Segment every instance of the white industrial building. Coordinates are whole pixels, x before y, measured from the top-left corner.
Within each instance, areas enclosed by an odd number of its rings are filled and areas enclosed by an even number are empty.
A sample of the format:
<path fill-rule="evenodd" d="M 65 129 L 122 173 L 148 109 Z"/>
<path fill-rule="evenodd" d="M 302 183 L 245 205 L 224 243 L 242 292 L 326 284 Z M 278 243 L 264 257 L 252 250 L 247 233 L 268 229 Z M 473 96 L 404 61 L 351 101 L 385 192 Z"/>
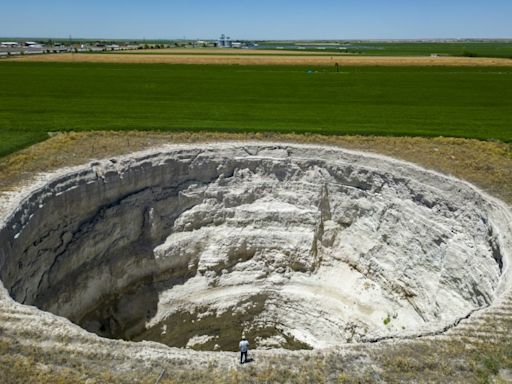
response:
<path fill-rule="evenodd" d="M 0 42 L 0 47 L 8 47 L 12 48 L 17 47 L 20 45 L 18 42 Z"/>

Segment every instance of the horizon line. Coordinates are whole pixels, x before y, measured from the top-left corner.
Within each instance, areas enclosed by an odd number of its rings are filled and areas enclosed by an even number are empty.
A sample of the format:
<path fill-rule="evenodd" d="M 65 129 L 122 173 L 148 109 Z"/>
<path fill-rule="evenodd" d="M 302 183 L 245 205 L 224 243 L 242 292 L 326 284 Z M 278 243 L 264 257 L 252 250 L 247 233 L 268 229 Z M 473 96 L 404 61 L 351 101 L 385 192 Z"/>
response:
<path fill-rule="evenodd" d="M 461 40 L 465 40 L 512 41 L 512 37 L 439 37 L 397 38 L 387 38 L 383 37 L 381 38 L 280 38 L 272 38 L 268 39 L 262 38 L 231 38 L 232 41 L 240 40 L 247 41 L 277 41 L 281 42 L 304 41 L 320 41 L 324 42 L 345 41 L 429 41 L 450 40 L 454 41 Z M 140 41 L 163 40 L 174 41 L 213 40 L 217 40 L 221 37 L 215 38 L 197 37 L 193 38 L 183 37 L 178 38 L 164 37 L 144 37 L 140 38 L 132 37 L 74 37 L 70 35 L 66 37 L 52 36 L 6 36 L 0 35 L 0 39 L 36 39 L 75 40 L 125 40 Z"/>

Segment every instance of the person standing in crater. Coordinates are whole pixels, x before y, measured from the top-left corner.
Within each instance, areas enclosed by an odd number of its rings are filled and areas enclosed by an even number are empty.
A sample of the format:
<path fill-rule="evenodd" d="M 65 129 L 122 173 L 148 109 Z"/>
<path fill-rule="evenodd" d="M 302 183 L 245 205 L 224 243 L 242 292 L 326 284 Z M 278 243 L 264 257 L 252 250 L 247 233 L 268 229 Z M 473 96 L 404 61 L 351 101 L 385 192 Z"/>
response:
<path fill-rule="evenodd" d="M 240 356 L 240 364 L 243 364 L 247 362 L 247 355 L 249 347 L 249 343 L 246 338 L 244 334 L 243 334 L 240 342 L 239 345 L 241 355 Z"/>

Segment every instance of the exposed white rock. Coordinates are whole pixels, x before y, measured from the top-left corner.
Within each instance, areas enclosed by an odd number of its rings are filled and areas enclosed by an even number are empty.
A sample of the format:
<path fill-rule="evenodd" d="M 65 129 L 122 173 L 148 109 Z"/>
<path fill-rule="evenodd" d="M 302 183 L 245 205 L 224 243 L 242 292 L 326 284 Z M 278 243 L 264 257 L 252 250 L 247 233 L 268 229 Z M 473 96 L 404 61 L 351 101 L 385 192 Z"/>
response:
<path fill-rule="evenodd" d="M 234 143 L 203 146 L 173 146 L 58 172 L 17 196 L 4 196 L 0 206 L 8 208 L 0 227 L 0 276 L 13 299 L 66 317 L 99 335 L 140 340 L 155 340 L 184 347 L 211 345 L 211 349 L 226 348 L 244 331 L 259 340 L 259 348 L 329 347 L 344 343 L 440 332 L 479 309 L 488 306 L 509 285 L 510 211 L 505 206 L 464 182 L 388 158 L 325 147 L 286 144 Z"/>
<path fill-rule="evenodd" d="M 214 337 L 216 336 L 203 335 L 199 336 L 197 335 L 189 339 L 189 340 L 186 345 L 186 348 L 191 348 L 199 346 L 197 345 L 202 345 L 216 338 Z"/>

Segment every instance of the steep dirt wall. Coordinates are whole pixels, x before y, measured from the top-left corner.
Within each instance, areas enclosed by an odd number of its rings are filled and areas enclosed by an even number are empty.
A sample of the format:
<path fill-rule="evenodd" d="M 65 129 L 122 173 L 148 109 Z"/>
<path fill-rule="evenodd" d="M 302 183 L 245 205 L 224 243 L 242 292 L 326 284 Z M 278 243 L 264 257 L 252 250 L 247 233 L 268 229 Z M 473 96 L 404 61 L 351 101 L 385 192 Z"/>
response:
<path fill-rule="evenodd" d="M 289 144 L 227 143 L 215 145 L 175 146 L 59 171 L 13 199 L 11 213 L 3 218 L 0 234 L 0 273 L 3 284 L 13 299 L 65 317 L 98 335 L 135 340 L 154 340 L 173 346 L 201 349 L 230 349 L 242 332 L 251 332 L 259 348 L 313 348 L 443 331 L 480 308 L 489 306 L 506 287 L 510 244 L 509 211 L 467 183 L 387 158 L 331 148 Z"/>

